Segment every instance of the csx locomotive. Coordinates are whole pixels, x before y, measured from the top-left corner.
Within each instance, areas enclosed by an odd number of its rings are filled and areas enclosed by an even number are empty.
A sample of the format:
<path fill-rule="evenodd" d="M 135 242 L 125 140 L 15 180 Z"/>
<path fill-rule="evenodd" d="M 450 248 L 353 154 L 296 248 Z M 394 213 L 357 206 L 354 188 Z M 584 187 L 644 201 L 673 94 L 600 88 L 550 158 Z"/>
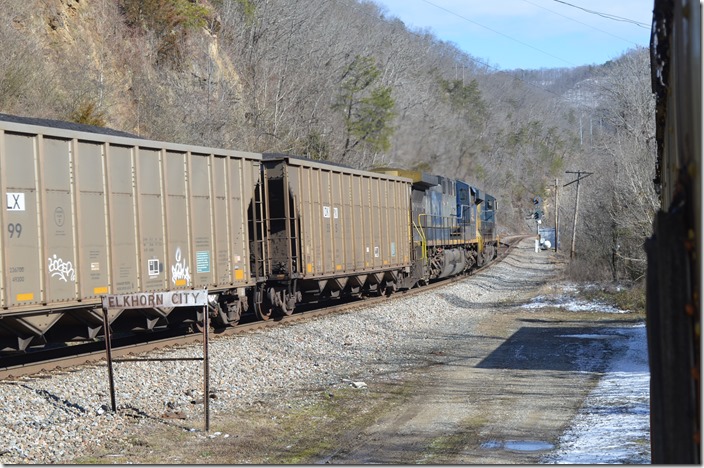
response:
<path fill-rule="evenodd" d="M 99 339 L 102 334 L 103 320 L 101 300 L 104 296 L 207 288 L 210 314 L 216 326 L 236 325 L 244 312 L 251 311 L 264 320 L 275 314 L 291 314 L 298 304 L 342 297 L 387 294 L 465 272 L 496 257 L 498 242 L 495 226 L 496 199 L 464 182 L 419 172 L 391 169 L 368 171 L 286 155 L 253 153 L 152 141 L 121 132 L 70 123 L 0 114 L 0 184 L 6 202 L 0 216 L 3 228 L 0 232 L 0 351 L 20 352 L 51 343 Z M 181 326 L 198 320 L 198 308 L 147 307 L 139 309 L 110 309 L 108 320 L 114 333 L 134 333 Z"/>

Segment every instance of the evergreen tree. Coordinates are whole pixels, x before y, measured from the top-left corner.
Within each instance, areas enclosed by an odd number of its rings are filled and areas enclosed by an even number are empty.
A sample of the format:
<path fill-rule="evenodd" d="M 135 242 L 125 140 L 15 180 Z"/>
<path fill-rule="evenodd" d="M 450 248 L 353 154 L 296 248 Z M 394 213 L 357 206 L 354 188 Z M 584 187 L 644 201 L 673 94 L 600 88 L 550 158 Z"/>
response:
<path fill-rule="evenodd" d="M 380 152 L 387 151 L 390 146 L 390 138 L 393 133 L 392 121 L 395 116 L 394 108 L 395 102 L 391 95 L 392 89 L 388 86 L 383 86 L 378 83 L 380 72 L 376 65 L 373 57 L 356 56 L 354 60 L 346 69 L 341 80 L 340 93 L 332 109 L 344 112 L 345 134 L 342 156 L 343 160 L 360 145 L 374 152 Z"/>

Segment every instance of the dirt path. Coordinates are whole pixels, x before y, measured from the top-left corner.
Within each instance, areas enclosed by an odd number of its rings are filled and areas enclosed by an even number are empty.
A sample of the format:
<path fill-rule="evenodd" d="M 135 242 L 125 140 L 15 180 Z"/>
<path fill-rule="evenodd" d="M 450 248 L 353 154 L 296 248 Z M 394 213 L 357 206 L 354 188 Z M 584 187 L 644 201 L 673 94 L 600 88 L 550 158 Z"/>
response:
<path fill-rule="evenodd" d="M 478 352 L 475 345 L 458 346 L 450 352 L 446 362 L 414 372 L 407 384 L 413 387 L 412 398 L 378 418 L 373 424 L 364 429 L 353 445 L 338 452 L 325 461 L 345 464 L 376 463 L 490 464 L 535 463 L 554 444 L 581 404 L 596 380 L 597 374 L 580 371 L 574 360 L 589 353 L 597 360 L 605 357 L 612 351 L 601 343 L 580 343 L 557 337 L 566 333 L 573 334 L 588 331 L 549 326 L 521 328 L 507 341 L 493 350 Z M 497 338 L 486 337 L 484 341 L 493 341 Z"/>
<path fill-rule="evenodd" d="M 544 252 L 534 253 L 525 242 L 521 250 L 507 261 L 523 272 L 504 281 L 501 286 L 489 291 L 479 304 L 473 304 L 472 316 L 477 320 L 470 326 L 467 334 L 450 342 L 443 360 L 436 365 L 418 369 L 406 382 L 413 387 L 412 396 L 401 407 L 381 416 L 358 437 L 354 444 L 329 457 L 329 463 L 396 463 L 473 464 L 536 463 L 555 443 L 597 380 L 599 370 L 604 367 L 610 355 L 618 349 L 618 343 L 599 339 L 585 340 L 581 336 L 600 332 L 594 329 L 613 324 L 603 321 L 604 317 L 575 315 L 566 319 L 563 311 L 528 312 L 514 306 L 532 296 L 555 274 L 552 256 Z M 496 273 L 492 271 L 475 279 L 480 282 L 491 279 Z"/>

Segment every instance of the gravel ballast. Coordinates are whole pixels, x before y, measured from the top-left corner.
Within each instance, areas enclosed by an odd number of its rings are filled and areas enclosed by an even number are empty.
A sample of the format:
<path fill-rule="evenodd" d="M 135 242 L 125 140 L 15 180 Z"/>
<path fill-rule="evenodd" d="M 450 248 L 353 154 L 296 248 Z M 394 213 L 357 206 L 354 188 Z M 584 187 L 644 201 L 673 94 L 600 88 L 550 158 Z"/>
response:
<path fill-rule="evenodd" d="M 345 313 L 210 341 L 210 388 L 214 397 L 210 401 L 211 415 L 223 415 L 258 404 L 284 404 L 287 395 L 301 395 L 306 389 L 331 387 L 377 379 L 390 379 L 417 364 L 415 356 L 438 349 L 447 333 L 459 333 L 471 326 L 471 320 L 491 309 L 478 304 L 526 300 L 556 274 L 550 254 L 533 252 L 533 243 L 524 241 L 506 260 L 468 279 L 418 296 L 389 300 L 380 305 L 355 310 Z M 128 437 L 136 427 L 172 417 L 187 430 L 198 432 L 203 428 L 202 363 L 195 361 L 133 362 L 114 364 L 118 414 L 110 412 L 109 383 L 105 363 L 41 375 L 0 382 L 0 462 L 4 464 L 25 463 L 53 464 L 70 462 L 106 445 L 109 440 Z M 150 357 L 202 357 L 202 345 L 193 345 L 182 348 L 150 353 Z"/>

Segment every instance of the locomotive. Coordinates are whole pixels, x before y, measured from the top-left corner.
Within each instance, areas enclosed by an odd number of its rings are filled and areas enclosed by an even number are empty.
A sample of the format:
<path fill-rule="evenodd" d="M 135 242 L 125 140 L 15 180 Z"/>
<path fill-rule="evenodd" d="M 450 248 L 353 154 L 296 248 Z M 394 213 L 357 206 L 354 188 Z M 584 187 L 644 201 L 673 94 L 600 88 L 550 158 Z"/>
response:
<path fill-rule="evenodd" d="M 102 296 L 207 288 L 210 315 L 216 327 L 236 325 L 247 310 L 266 320 L 274 314 L 290 315 L 299 304 L 339 298 L 387 294 L 467 272 L 497 256 L 496 199 L 464 182 L 420 172 L 391 168 L 363 171 L 332 163 L 279 154 L 264 154 L 146 140 L 124 132 L 64 122 L 0 114 L 0 184 L 7 204 L 0 214 L 0 352 L 21 352 L 55 343 L 97 340 L 103 335 Z M 201 308 L 145 307 L 141 309 L 111 309 L 107 316 L 113 334 L 118 335 L 189 326 L 200 320 Z"/>

